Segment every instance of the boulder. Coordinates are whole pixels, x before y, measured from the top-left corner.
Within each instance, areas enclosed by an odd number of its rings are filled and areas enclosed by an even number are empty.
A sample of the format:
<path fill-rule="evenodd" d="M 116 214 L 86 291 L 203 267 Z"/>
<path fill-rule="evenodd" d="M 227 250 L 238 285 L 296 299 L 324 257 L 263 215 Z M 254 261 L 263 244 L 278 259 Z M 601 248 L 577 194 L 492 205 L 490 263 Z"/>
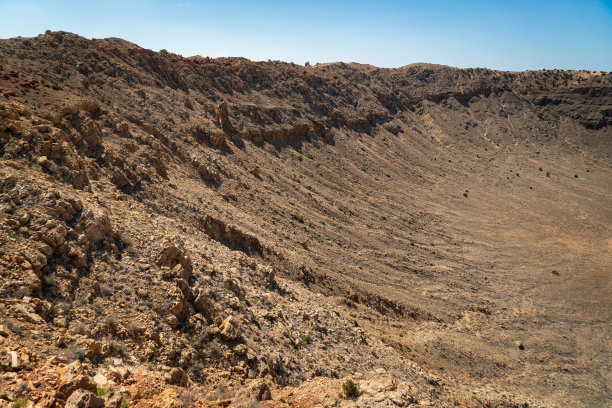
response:
<path fill-rule="evenodd" d="M 86 374 L 83 367 L 79 361 L 76 361 L 60 369 L 60 381 L 57 388 L 56 397 L 57 401 L 64 401 L 76 391 L 79 390 L 85 390 L 94 393 L 97 391 L 97 387 L 92 377 Z"/>
<path fill-rule="evenodd" d="M 177 385 L 183 387 L 187 386 L 188 378 L 187 374 L 180 368 L 176 367 L 171 369 L 171 371 L 165 374 L 165 378 L 167 383 L 173 385 Z"/>
<path fill-rule="evenodd" d="M 7 337 L 11 334 L 10 328 L 9 330 L 8 327 L 4 325 L 0 324 L 0 336 Z"/>
<path fill-rule="evenodd" d="M 33 270 L 39 270 L 46 266 L 47 262 L 47 256 L 40 251 L 42 250 L 30 249 L 26 254 L 26 256 L 32 266 Z M 52 249 L 48 245 L 42 244 L 45 246 L 44 250 L 46 251 L 51 250 L 50 256 L 52 253 Z"/>
<path fill-rule="evenodd" d="M 224 320 L 219 327 L 221 336 L 225 341 L 235 341 L 241 337 L 240 328 L 240 324 L 237 318 L 233 316 L 230 316 Z"/>
<path fill-rule="evenodd" d="M 129 129 L 128 125 L 126 122 L 122 122 L 117 125 L 117 132 L 119 135 L 124 137 L 128 135 Z"/>
<path fill-rule="evenodd" d="M 105 235 L 109 233 L 111 229 L 110 219 L 103 209 L 99 208 L 87 209 L 83 215 L 84 223 L 83 228 L 85 235 L 89 241 L 93 244 L 103 239 Z"/>
<path fill-rule="evenodd" d="M 170 240 L 168 238 L 164 243 L 160 254 L 157 259 L 157 265 L 174 268 L 179 265 L 183 268 L 184 272 L 180 272 L 182 276 L 176 276 L 184 279 L 187 281 L 191 280 L 192 264 L 191 259 L 185 250 L 183 242 L 179 239 Z M 174 272 L 178 273 L 179 269 Z"/>
<path fill-rule="evenodd" d="M 123 397 L 121 393 L 108 393 L 104 395 L 105 407 L 106 408 L 120 408 L 123 402 Z"/>
<path fill-rule="evenodd" d="M 209 317 L 214 310 L 214 304 L 212 298 L 212 290 L 205 290 L 201 288 L 197 290 L 197 296 L 195 296 L 195 300 L 193 302 L 194 308 L 205 317 Z"/>
<path fill-rule="evenodd" d="M 48 231 L 41 237 L 47 244 L 53 248 L 56 248 L 64 243 L 67 232 L 66 228 L 62 225 L 60 225 Z"/>
<path fill-rule="evenodd" d="M 42 283 L 39 277 L 34 271 L 30 269 L 26 269 L 26 270 L 22 272 L 23 281 L 22 285 L 25 290 L 26 288 L 28 296 L 36 296 L 40 294 L 42 289 Z"/>
<path fill-rule="evenodd" d="M 41 316 L 37 314 L 32 306 L 28 304 L 18 304 L 14 306 L 14 311 L 19 315 L 25 320 L 31 323 L 36 324 L 44 324 L 45 320 Z"/>
<path fill-rule="evenodd" d="M 184 313 L 186 309 L 186 307 L 185 303 L 183 299 L 176 299 L 168 310 L 168 311 L 178 319 L 180 319 Z"/>
<path fill-rule="evenodd" d="M 66 403 L 65 408 L 104 408 L 104 400 L 98 397 L 93 393 L 86 390 L 80 389 L 73 392 L 68 399 Z"/>

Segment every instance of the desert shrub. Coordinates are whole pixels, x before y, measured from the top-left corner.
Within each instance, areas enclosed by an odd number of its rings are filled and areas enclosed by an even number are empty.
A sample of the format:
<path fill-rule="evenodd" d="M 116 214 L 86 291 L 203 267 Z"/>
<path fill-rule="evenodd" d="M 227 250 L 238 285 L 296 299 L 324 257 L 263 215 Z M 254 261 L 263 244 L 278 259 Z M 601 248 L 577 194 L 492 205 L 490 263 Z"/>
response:
<path fill-rule="evenodd" d="M 75 344 L 71 344 L 66 350 L 65 352 L 68 362 L 72 362 L 73 361 L 78 360 L 82 362 L 85 358 L 83 349 L 82 349 Z"/>
<path fill-rule="evenodd" d="M 29 403 L 27 396 L 23 396 L 25 397 L 18 398 L 18 399 L 14 401 L 12 406 L 15 408 L 21 408 L 26 407 Z"/>
<path fill-rule="evenodd" d="M 193 407 L 195 403 L 199 396 L 198 392 L 192 389 L 184 389 L 179 397 L 179 398 L 182 403 L 184 408 L 188 408 Z"/>
<path fill-rule="evenodd" d="M 223 383 L 219 383 L 214 390 L 210 393 L 206 397 L 208 401 L 223 400 L 229 399 L 233 397 L 235 395 L 230 391 L 229 391 Z"/>
<path fill-rule="evenodd" d="M 357 396 L 358 394 L 358 389 L 356 384 L 351 380 L 346 380 L 342 385 L 342 387 L 343 393 L 346 398 L 353 398 Z"/>

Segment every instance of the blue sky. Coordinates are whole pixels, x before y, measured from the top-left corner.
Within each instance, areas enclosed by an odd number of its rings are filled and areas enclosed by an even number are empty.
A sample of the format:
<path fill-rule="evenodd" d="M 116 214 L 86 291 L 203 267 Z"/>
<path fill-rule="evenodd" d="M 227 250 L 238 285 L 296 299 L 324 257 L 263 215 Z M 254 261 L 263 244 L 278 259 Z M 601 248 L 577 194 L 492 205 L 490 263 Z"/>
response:
<path fill-rule="evenodd" d="M 286 0 L 251 1 L 241 0 L 199 1 L 195 0 L 139 1 L 70 1 L 0 0 L 0 38 L 36 36 L 48 29 L 70 31 L 88 38 L 120 37 L 152 50 L 164 49 L 187 56 L 241 56 L 254 60 L 275 59 L 300 63 L 341 61 L 367 63 L 383 67 L 397 67 L 416 62 L 429 62 L 461 67 L 484 67 L 506 70 L 518 70 L 547 68 L 601 70 L 612 71 L 612 0 L 537 1 L 510 0 L 506 1 L 482 0 L 445 1 L 441 0 L 403 1 L 395 0 L 361 1 L 312 0 L 305 2 Z"/>

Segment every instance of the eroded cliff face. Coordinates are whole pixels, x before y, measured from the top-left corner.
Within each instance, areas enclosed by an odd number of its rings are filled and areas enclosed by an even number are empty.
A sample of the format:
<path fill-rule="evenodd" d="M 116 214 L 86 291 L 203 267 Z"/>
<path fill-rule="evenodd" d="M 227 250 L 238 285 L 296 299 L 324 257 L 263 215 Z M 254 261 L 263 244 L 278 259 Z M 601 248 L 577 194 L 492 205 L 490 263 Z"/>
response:
<path fill-rule="evenodd" d="M 503 72 L 417 64 L 390 70 L 355 64 L 320 64 L 312 66 L 233 59 L 186 58 L 165 52 L 156 53 L 119 39 L 89 40 L 67 33 L 47 33 L 38 37 L 0 40 L 1 285 L 0 356 L 6 371 L 0 384 L 3 402 L 26 398 L 41 406 L 61 406 L 92 398 L 86 391 L 115 384 L 102 403 L 117 407 L 126 398 L 131 406 L 213 404 L 287 406 L 384 405 L 540 406 L 595 405 L 609 403 L 610 319 L 610 179 L 612 77 L 604 73 L 568 71 Z M 357 396 L 340 395 L 348 379 L 358 385 Z"/>

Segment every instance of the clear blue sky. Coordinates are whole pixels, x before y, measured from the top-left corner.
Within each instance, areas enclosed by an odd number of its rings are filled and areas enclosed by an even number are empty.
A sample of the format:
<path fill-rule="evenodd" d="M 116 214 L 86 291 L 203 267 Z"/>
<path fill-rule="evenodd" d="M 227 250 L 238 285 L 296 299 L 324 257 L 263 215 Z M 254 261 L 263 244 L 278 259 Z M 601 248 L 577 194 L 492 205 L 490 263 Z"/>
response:
<path fill-rule="evenodd" d="M 82 0 L 76 1 L 0 0 L 0 38 L 36 36 L 48 29 L 70 31 L 88 38 L 120 37 L 154 50 L 164 49 L 187 56 L 241 56 L 254 60 L 275 59 L 299 63 L 312 62 L 352 61 L 386 67 L 397 67 L 416 62 L 429 62 L 461 67 L 484 67 L 506 70 L 516 70 L 548 68 L 601 70 L 612 71 L 612 0 L 537 1 L 509 0 L 505 1 L 485 0 L 359 1 L 310 0 L 302 2 L 287 0 L 226 0 L 208 1 L 188 0 L 108 1 Z"/>

